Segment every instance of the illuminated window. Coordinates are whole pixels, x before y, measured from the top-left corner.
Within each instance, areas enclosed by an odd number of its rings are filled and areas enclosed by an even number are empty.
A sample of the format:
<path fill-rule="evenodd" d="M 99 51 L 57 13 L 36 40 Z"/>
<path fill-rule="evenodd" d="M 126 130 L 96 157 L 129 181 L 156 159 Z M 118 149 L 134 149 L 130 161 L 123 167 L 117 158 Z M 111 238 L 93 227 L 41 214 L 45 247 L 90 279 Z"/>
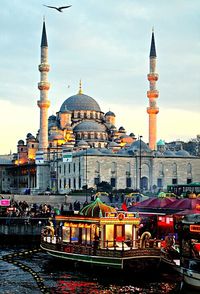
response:
<path fill-rule="evenodd" d="M 63 231 L 62 229 L 63 241 L 64 242 L 70 242 L 70 227 L 62 227 Z"/>
<path fill-rule="evenodd" d="M 104 246 L 107 247 L 107 246 L 109 247 L 113 247 L 114 245 L 113 238 L 114 240 L 114 225 L 106 225 L 105 236 L 105 242 Z"/>
<path fill-rule="evenodd" d="M 90 242 L 90 229 L 83 228 L 82 231 L 82 243 L 89 244 L 90 244 L 91 240 Z"/>
<path fill-rule="evenodd" d="M 79 228 L 76 228 L 72 227 L 71 230 L 71 241 L 72 243 L 77 242 L 78 242 L 79 234 Z"/>

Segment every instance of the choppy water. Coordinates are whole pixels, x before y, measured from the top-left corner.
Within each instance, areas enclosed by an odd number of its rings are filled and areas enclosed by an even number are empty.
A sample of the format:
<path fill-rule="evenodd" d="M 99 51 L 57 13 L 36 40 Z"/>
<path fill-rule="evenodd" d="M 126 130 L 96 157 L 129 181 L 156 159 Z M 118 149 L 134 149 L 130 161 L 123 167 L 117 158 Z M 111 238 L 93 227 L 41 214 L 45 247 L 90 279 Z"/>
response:
<path fill-rule="evenodd" d="M 125 276 L 117 275 L 110 271 L 103 269 L 99 270 L 93 269 L 93 270 L 83 267 L 77 267 L 70 263 L 62 263 L 42 252 L 39 252 L 32 255 L 24 257 L 18 256 L 13 259 L 0 260 L 0 293 L 5 294 L 19 294 L 59 293 L 74 294 L 72 293 L 87 294 L 101 294 L 124 293 L 128 294 L 130 293 L 151 294 L 172 293 L 197 294 L 189 289 L 184 289 L 180 291 L 180 278 L 174 274 L 164 273 L 156 273 L 151 276 L 143 275 L 137 277 L 130 273 Z M 10 255 L 10 256 L 15 252 L 20 252 L 16 249 L 1 249 L 0 254 L 0 258 Z"/>

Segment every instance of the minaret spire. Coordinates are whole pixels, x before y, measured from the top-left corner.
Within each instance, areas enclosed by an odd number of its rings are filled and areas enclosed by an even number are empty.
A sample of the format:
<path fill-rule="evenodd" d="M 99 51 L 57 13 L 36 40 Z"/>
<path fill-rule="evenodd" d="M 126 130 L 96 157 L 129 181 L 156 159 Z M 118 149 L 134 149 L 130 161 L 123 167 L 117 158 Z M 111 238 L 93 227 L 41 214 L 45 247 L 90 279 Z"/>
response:
<path fill-rule="evenodd" d="M 83 94 L 82 89 L 82 82 L 80 78 L 79 85 L 79 90 L 78 94 Z"/>
<path fill-rule="evenodd" d="M 159 110 L 156 103 L 156 99 L 158 98 L 159 94 L 159 93 L 156 88 L 156 83 L 158 79 L 158 75 L 156 72 L 156 57 L 157 59 L 156 52 L 154 30 L 152 30 L 152 34 L 150 52 L 149 58 L 150 60 L 150 72 L 148 75 L 148 79 L 150 84 L 150 88 L 147 92 L 147 96 L 149 99 L 149 107 L 147 108 L 147 112 L 149 115 L 149 148 L 156 151 L 157 128 L 157 120 L 156 115 L 158 114 Z"/>
<path fill-rule="evenodd" d="M 40 81 L 38 84 L 38 88 L 40 91 L 40 99 L 41 100 L 37 101 L 37 104 L 40 109 L 40 121 L 39 142 L 39 151 L 46 151 L 48 146 L 48 109 L 50 105 L 50 101 L 48 99 L 48 91 L 50 87 L 50 85 L 48 81 L 48 74 L 50 66 L 49 67 L 48 60 L 48 48 L 47 37 L 46 33 L 45 20 L 43 20 L 43 25 L 41 43 L 41 64 L 39 65 L 40 77 Z"/>

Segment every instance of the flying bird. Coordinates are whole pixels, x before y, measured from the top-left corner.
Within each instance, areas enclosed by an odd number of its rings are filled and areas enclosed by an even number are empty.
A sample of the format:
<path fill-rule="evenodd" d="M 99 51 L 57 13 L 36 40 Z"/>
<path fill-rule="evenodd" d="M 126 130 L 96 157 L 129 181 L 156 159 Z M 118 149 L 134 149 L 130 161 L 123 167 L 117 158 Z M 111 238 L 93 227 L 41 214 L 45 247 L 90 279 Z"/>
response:
<path fill-rule="evenodd" d="M 71 7 L 71 5 L 58 7 L 53 6 L 43 5 L 46 7 L 55 9 L 60 12 L 64 12 L 61 10 Z"/>

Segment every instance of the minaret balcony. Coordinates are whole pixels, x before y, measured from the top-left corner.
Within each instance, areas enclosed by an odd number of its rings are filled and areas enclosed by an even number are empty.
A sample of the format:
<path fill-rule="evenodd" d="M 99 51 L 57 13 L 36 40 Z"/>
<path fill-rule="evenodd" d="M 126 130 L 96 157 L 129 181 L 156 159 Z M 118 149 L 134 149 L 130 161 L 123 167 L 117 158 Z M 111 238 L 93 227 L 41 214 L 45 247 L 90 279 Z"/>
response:
<path fill-rule="evenodd" d="M 38 107 L 41 108 L 49 108 L 50 106 L 50 101 L 48 100 L 43 101 L 39 100 L 37 102 Z"/>
<path fill-rule="evenodd" d="M 155 114 L 159 113 L 159 108 L 157 107 L 153 107 L 155 108 L 148 107 L 147 109 L 147 113 L 150 114 Z"/>
<path fill-rule="evenodd" d="M 45 63 L 43 63 L 39 65 L 38 68 L 40 72 L 49 72 L 50 68 L 50 65 Z"/>
<path fill-rule="evenodd" d="M 157 81 L 159 77 L 160 76 L 156 73 L 149 73 L 147 76 L 148 80 L 151 81 Z"/>
<path fill-rule="evenodd" d="M 50 83 L 41 81 L 41 82 L 38 83 L 38 89 L 41 90 L 49 90 L 50 86 Z"/>
<path fill-rule="evenodd" d="M 150 98 L 158 98 L 159 96 L 159 91 L 157 90 L 149 90 L 151 91 L 147 91 L 147 97 Z"/>

